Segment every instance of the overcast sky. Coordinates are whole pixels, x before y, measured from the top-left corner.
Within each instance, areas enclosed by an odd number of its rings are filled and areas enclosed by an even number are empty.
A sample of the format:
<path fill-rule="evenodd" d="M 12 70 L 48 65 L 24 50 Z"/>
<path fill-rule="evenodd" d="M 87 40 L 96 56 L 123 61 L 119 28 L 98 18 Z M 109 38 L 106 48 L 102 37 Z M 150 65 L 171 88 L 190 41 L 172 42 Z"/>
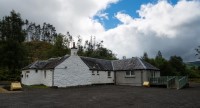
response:
<path fill-rule="evenodd" d="M 189 61 L 196 60 L 195 53 L 195 48 L 200 45 L 200 0 L 193 0 L 188 1 L 184 0 L 179 1 L 175 0 L 166 1 L 160 0 L 159 1 L 155 0 L 0 0 L 0 20 L 4 16 L 9 14 L 12 9 L 20 13 L 23 19 L 27 19 L 31 22 L 35 22 L 39 24 L 46 22 L 52 24 L 56 27 L 57 33 L 61 33 L 66 34 L 67 30 L 74 36 L 81 35 L 83 39 L 88 39 L 92 36 L 96 36 L 97 40 L 104 40 L 104 46 L 112 50 L 117 56 L 120 60 L 124 55 L 128 58 L 137 56 L 141 57 L 145 51 L 150 57 L 154 57 L 160 49 L 164 57 L 168 58 L 173 55 L 181 56 L 185 61 Z"/>

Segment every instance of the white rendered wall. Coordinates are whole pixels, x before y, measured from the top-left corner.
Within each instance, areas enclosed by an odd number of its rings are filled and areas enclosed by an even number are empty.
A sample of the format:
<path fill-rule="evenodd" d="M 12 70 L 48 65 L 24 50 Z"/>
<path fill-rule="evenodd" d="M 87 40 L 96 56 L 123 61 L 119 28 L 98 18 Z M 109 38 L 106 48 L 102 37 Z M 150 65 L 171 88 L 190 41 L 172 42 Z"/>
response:
<path fill-rule="evenodd" d="M 23 77 L 21 79 L 22 84 L 28 85 L 32 85 L 41 84 L 41 73 L 42 73 L 39 69 L 37 73 L 35 70 L 31 69 L 30 70 L 23 70 L 22 73 Z M 28 72 L 29 71 L 29 74 Z"/>
<path fill-rule="evenodd" d="M 111 72 L 111 76 L 109 78 L 108 75 L 108 71 L 98 71 L 98 74 L 97 71 L 93 71 L 94 74 L 92 74 L 92 84 L 103 84 L 110 83 L 114 83 L 114 72 L 113 71 L 109 71 Z"/>
<path fill-rule="evenodd" d="M 38 70 L 37 72 L 33 69 L 29 69 L 31 70 L 23 70 L 22 73 L 23 77 L 21 79 L 22 84 L 27 85 L 36 85 L 43 84 L 47 86 L 52 86 L 52 71 L 48 70 L 46 70 L 46 79 L 44 76 L 44 70 Z M 29 73 L 26 72 L 29 71 Z"/>
<path fill-rule="evenodd" d="M 46 78 L 45 75 L 45 70 L 42 70 L 41 80 L 41 84 L 43 84 L 47 86 L 52 86 L 52 74 L 53 70 L 46 70 Z"/>
<path fill-rule="evenodd" d="M 92 84 L 91 77 L 91 72 L 88 67 L 81 59 L 79 56 L 71 56 L 63 62 L 57 66 L 56 67 L 54 71 L 54 76 L 53 80 L 54 84 L 53 86 L 64 87 L 72 86 L 83 85 L 88 85 Z"/>

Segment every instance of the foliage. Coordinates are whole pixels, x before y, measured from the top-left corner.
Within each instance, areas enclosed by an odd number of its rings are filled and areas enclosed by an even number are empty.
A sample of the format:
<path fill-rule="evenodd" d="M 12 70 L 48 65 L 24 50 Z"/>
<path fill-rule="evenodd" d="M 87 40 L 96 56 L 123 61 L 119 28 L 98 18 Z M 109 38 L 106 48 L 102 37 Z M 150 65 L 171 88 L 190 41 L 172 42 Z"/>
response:
<path fill-rule="evenodd" d="M 115 54 L 112 54 L 114 53 L 110 50 L 104 47 L 103 46 L 103 41 L 98 42 L 92 41 L 92 36 L 90 40 L 91 41 L 87 40 L 85 41 L 85 45 L 83 46 L 80 44 L 78 46 L 78 55 L 81 56 L 93 57 L 94 58 L 105 59 L 112 60 L 117 59 Z M 80 42 L 81 38 L 80 40 L 79 38 L 78 43 L 80 43 Z"/>
<path fill-rule="evenodd" d="M 54 57 L 58 57 L 63 56 L 70 53 L 70 49 L 67 47 L 65 47 L 63 39 L 64 35 L 60 34 L 56 37 L 55 42 L 55 44 L 53 46 L 48 52 L 48 58 Z"/>
<path fill-rule="evenodd" d="M 26 86 L 24 84 L 24 87 L 29 88 L 38 88 L 43 89 L 44 88 L 48 88 L 48 87 L 42 84 L 38 85 L 36 85 Z"/>
<path fill-rule="evenodd" d="M 25 52 L 24 47 L 22 43 L 24 41 L 26 33 L 25 34 L 25 30 L 22 29 L 22 27 L 25 23 L 24 22 L 21 18 L 19 13 L 17 13 L 13 10 L 12 12 L 11 10 L 10 16 L 7 16 L 3 17 L 3 20 L 0 20 L 0 57 L 1 61 L 0 62 L 0 66 L 1 70 L 3 69 L 7 74 L 9 78 L 15 77 L 13 80 L 15 80 L 20 76 L 18 74 L 20 69 L 25 65 Z M 17 74 L 18 75 L 17 78 L 15 75 Z M 4 79 L 4 77 L 0 77 L 3 79 Z"/>
<path fill-rule="evenodd" d="M 39 25 L 34 24 L 36 23 L 29 23 L 26 19 L 26 24 L 27 28 L 26 29 L 27 35 L 26 37 L 28 41 L 44 41 L 49 43 L 53 43 L 55 38 L 57 37 L 56 31 L 54 26 L 50 24 L 48 24 L 44 22 L 42 27 Z"/>
<path fill-rule="evenodd" d="M 199 74 L 198 72 L 193 70 L 194 69 L 188 69 L 186 65 L 183 61 L 181 57 L 177 56 L 171 56 L 169 60 L 166 60 L 166 59 L 162 57 L 162 55 L 161 51 L 158 51 L 158 52 L 155 58 L 148 58 L 148 54 L 146 53 L 144 53 L 143 57 L 141 57 L 142 59 L 151 64 L 155 66 L 160 69 L 161 75 L 162 76 L 167 76 L 184 75 L 189 75 L 189 77 L 198 77 L 200 76 L 200 72 Z"/>
<path fill-rule="evenodd" d="M 34 61 L 39 60 L 43 60 L 48 59 L 48 50 L 52 48 L 53 46 L 52 44 L 42 41 L 33 41 L 29 42 L 25 42 L 23 43 L 26 49 L 28 61 L 27 65 L 28 64 Z"/>
<path fill-rule="evenodd" d="M 200 46 L 197 46 L 199 47 L 195 49 L 196 51 L 196 57 L 197 55 L 200 60 Z"/>

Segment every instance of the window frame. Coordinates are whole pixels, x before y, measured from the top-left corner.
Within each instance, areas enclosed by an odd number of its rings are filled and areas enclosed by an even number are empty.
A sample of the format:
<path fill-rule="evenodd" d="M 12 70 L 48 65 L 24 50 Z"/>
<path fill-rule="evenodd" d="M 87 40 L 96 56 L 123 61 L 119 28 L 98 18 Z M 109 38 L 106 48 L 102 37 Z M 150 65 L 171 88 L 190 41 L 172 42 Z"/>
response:
<path fill-rule="evenodd" d="M 126 77 L 130 78 L 134 78 L 136 75 L 135 76 L 135 71 L 131 70 L 132 71 L 126 71 L 125 76 Z"/>
<path fill-rule="evenodd" d="M 156 77 L 156 72 L 155 71 L 151 71 L 151 77 L 154 78 Z"/>
<path fill-rule="evenodd" d="M 44 78 L 46 78 L 46 70 L 44 70 Z"/>
<path fill-rule="evenodd" d="M 112 78 L 111 75 L 111 71 L 108 71 L 107 74 L 108 78 Z"/>
<path fill-rule="evenodd" d="M 92 75 L 95 75 L 94 71 L 92 69 Z"/>

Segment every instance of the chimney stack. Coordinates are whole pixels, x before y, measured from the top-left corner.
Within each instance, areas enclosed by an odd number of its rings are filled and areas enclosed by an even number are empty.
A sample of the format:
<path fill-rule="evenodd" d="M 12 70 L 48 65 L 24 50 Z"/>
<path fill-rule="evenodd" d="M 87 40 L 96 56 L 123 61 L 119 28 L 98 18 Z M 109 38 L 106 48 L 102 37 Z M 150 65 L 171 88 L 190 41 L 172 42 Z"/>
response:
<path fill-rule="evenodd" d="M 71 49 L 71 56 L 77 56 L 77 52 L 78 50 L 75 46 L 75 42 L 73 42 L 73 47 Z"/>

